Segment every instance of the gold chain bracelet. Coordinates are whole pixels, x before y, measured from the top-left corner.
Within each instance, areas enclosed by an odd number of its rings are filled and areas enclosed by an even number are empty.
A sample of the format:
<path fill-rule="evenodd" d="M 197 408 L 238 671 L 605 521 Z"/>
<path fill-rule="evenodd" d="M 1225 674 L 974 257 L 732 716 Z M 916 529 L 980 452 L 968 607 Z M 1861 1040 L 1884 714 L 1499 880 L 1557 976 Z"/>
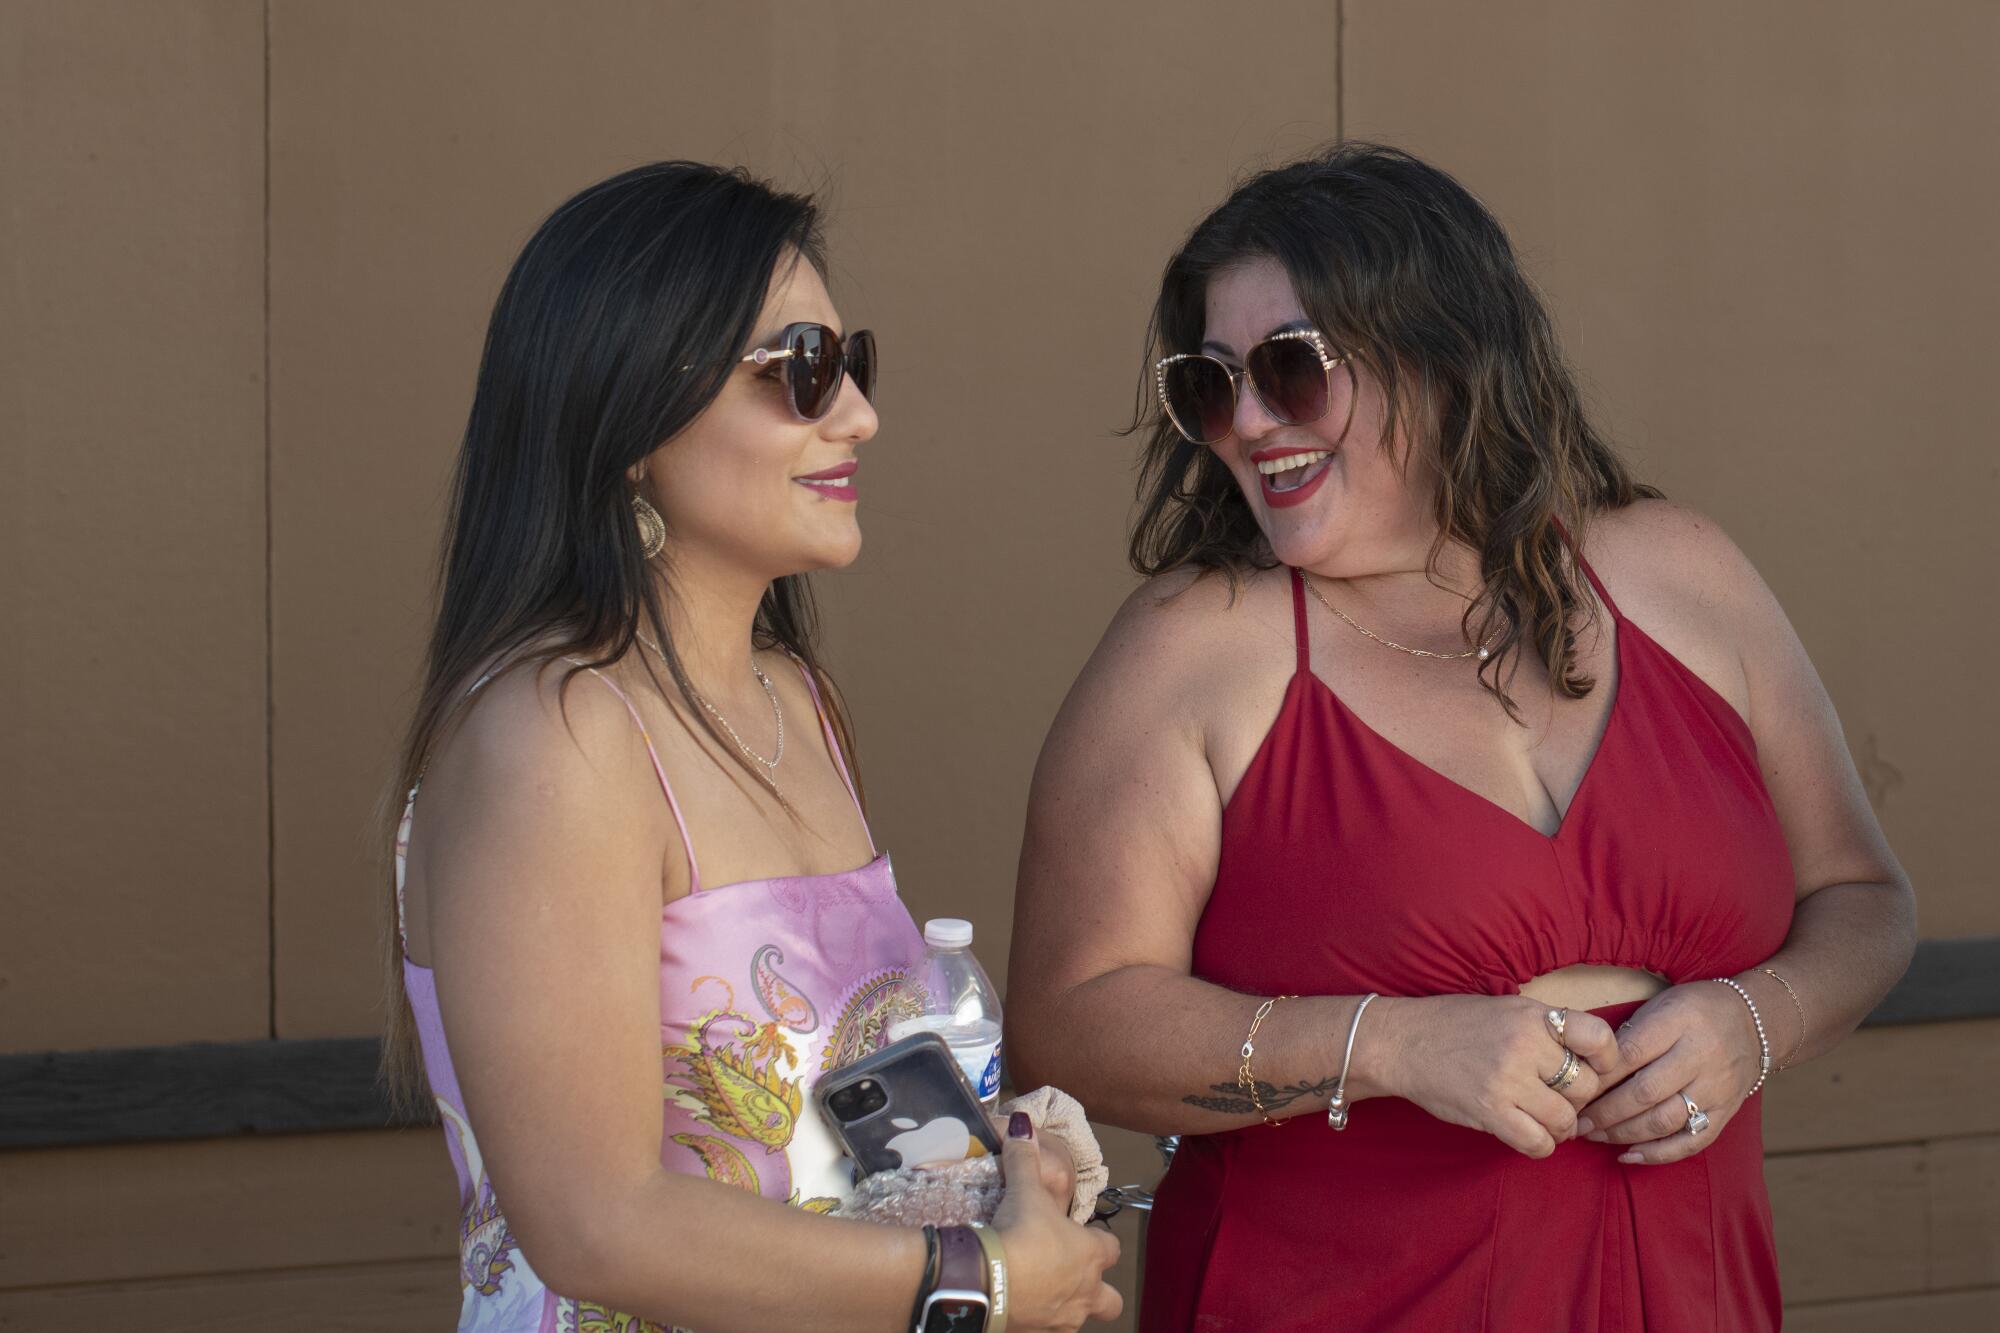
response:
<path fill-rule="evenodd" d="M 1279 1123 L 1271 1119 L 1261 1101 L 1251 1064 L 1255 1052 L 1254 1039 L 1262 1023 L 1278 1002 L 1299 998 L 1297 995 L 1281 995 L 1264 1001 L 1256 1011 L 1248 1033 L 1241 1048 L 1241 1062 L 1237 1075 L 1237 1085 L 1246 1095 L 1264 1123 L 1275 1127 Z"/>
<path fill-rule="evenodd" d="M 1801 1001 L 1797 993 L 1790 983 L 1772 968 L 1765 966 L 1758 969 L 1778 982 L 1786 991 L 1795 1007 L 1800 1023 L 1800 1032 L 1791 1052 L 1776 1068 L 1780 1072 L 1792 1066 L 1799 1054 L 1806 1036 L 1806 1019 Z"/>

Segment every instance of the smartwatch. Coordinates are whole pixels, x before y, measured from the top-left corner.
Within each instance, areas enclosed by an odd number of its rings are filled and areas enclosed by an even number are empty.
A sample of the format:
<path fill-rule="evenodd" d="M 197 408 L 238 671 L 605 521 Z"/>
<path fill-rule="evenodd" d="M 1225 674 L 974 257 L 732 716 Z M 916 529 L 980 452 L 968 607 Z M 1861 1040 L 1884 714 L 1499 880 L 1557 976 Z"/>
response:
<path fill-rule="evenodd" d="M 966 1225 L 938 1228 L 940 1258 L 937 1285 L 928 1293 L 919 1308 L 914 1333 L 986 1333 L 992 1304 L 987 1290 L 984 1247 L 974 1230 Z"/>

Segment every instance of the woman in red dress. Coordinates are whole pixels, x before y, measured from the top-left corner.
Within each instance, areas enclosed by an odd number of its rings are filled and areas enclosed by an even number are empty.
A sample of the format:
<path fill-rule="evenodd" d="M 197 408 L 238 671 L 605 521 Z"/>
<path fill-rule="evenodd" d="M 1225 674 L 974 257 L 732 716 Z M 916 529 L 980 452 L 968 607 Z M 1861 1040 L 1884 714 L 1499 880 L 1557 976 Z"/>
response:
<path fill-rule="evenodd" d="M 1826 693 L 1776 600 L 1716 526 L 1636 483 L 1588 425 L 1547 320 L 1495 220 L 1451 177 L 1396 151 L 1351 144 L 1252 179 L 1198 226 L 1167 268 L 1155 320 L 1161 412 L 1147 450 L 1133 562 L 1151 579 L 1122 608 L 1059 715 L 1037 772 L 1021 875 L 1007 1021 L 1016 1077 L 1073 1088 L 1098 1119 L 1182 1140 L 1152 1218 L 1140 1323 L 1146 1329 L 1701 1332 L 1776 1329 L 1780 1303 L 1756 1094 L 1766 1074 L 1829 1050 L 1878 1002 L 1907 964 L 1915 929 L 1911 889 L 1872 816 Z"/>

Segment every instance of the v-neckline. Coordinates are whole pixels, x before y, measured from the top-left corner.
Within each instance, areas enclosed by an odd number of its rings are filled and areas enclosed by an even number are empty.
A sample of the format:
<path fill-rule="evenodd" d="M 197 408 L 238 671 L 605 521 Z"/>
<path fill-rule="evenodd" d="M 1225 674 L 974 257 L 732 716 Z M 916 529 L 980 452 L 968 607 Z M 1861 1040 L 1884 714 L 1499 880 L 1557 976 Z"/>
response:
<path fill-rule="evenodd" d="M 1560 842 L 1575 820 L 1619 721 L 1627 687 L 1626 623 L 1608 604 L 1604 610 L 1611 623 L 1614 637 L 1611 656 L 1614 676 L 1612 699 L 1588 762 L 1553 832 L 1546 832 L 1490 797 L 1450 777 L 1387 738 L 1344 701 L 1331 685 L 1313 670 L 1308 659 L 1299 665 L 1294 678 L 1303 677 L 1319 688 L 1338 712 L 1365 736 L 1411 768 L 1488 809 L 1527 834 L 1551 846 Z"/>

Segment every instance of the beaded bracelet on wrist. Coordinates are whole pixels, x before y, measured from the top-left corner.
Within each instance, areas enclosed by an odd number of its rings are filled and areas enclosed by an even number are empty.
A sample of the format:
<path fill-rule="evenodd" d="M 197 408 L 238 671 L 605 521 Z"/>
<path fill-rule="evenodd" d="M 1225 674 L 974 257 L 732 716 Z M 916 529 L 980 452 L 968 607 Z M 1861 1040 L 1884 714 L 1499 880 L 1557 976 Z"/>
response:
<path fill-rule="evenodd" d="M 1760 1048 L 1760 1072 L 1758 1078 L 1744 1095 L 1746 1101 L 1759 1091 L 1772 1070 L 1772 1059 L 1768 1037 L 1757 1006 L 1746 987 L 1732 978 L 1721 977 L 1712 979 L 1733 989 L 1746 1005 L 1752 1018 Z"/>

